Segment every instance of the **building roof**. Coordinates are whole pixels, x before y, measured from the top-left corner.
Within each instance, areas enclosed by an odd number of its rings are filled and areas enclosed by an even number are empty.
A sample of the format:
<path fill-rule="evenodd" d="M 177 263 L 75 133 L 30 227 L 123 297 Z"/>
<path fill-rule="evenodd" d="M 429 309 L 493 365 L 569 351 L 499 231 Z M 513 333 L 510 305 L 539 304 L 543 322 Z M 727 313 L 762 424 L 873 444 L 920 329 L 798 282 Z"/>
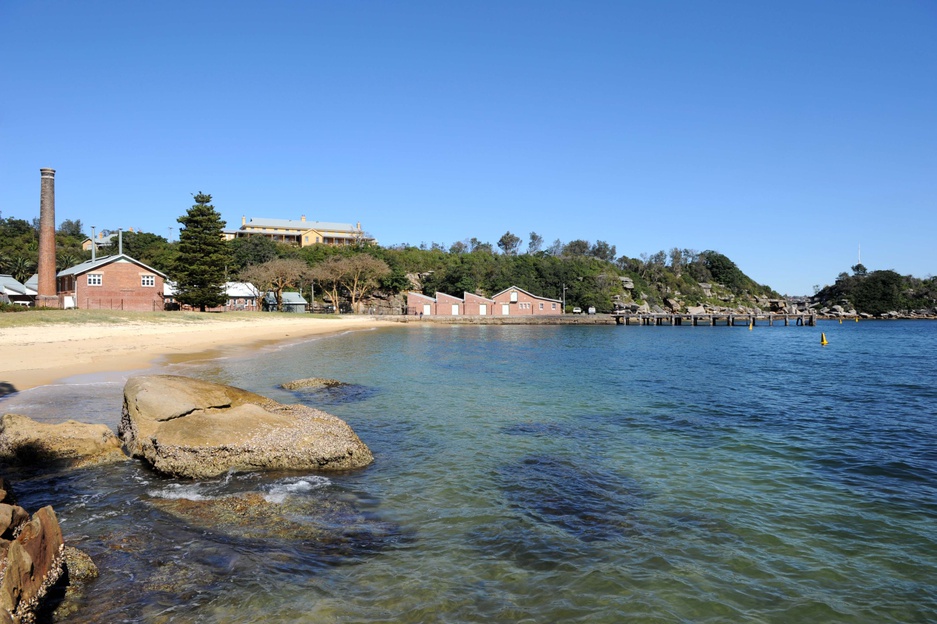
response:
<path fill-rule="evenodd" d="M 253 218 L 248 222 L 240 227 L 241 231 L 247 228 L 290 229 L 301 230 L 305 231 L 310 229 L 348 232 L 357 232 L 360 230 L 353 224 L 349 223 L 327 222 L 304 220 Z"/>
<path fill-rule="evenodd" d="M 56 276 L 61 277 L 72 275 L 80 275 L 89 271 L 94 270 L 117 261 L 127 261 L 138 265 L 166 279 L 165 274 L 125 254 L 118 254 L 116 255 L 106 256 L 87 261 L 61 271 Z"/>
<path fill-rule="evenodd" d="M 429 301 L 434 301 L 436 300 L 432 297 L 428 296 L 418 292 L 411 291 L 407 292 L 407 297 L 417 297 L 425 299 Z"/>
<path fill-rule="evenodd" d="M 465 291 L 463 294 L 463 300 L 467 300 L 470 297 L 492 303 L 494 303 L 494 300 L 482 296 L 477 294 Z"/>
<path fill-rule="evenodd" d="M 282 292 L 282 301 L 283 305 L 306 305 L 308 302 L 297 292 Z M 269 304 L 276 304 L 276 295 L 272 292 L 267 292 L 264 297 Z"/>
<path fill-rule="evenodd" d="M 515 286 L 511 286 L 493 295 L 491 299 L 495 299 L 501 295 L 510 291 L 514 290 L 522 292 L 533 298 L 540 300 L 559 303 L 562 303 L 562 301 L 548 298 L 536 295 L 529 292 L 521 288 Z"/>
<path fill-rule="evenodd" d="M 0 294 L 13 295 L 36 295 L 37 293 L 28 288 L 22 283 L 15 279 L 10 274 L 0 274 Z"/>

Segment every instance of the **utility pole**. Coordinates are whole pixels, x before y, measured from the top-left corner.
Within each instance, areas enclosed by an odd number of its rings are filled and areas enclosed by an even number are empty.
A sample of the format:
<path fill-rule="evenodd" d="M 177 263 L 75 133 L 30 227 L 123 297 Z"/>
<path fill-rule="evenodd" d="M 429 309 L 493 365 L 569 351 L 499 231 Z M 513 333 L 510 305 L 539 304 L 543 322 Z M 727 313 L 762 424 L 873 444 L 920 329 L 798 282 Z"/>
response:
<path fill-rule="evenodd" d="M 562 291 L 563 309 L 562 311 L 564 315 L 566 312 L 566 292 L 567 288 L 565 284 L 565 282 L 562 286 Z"/>

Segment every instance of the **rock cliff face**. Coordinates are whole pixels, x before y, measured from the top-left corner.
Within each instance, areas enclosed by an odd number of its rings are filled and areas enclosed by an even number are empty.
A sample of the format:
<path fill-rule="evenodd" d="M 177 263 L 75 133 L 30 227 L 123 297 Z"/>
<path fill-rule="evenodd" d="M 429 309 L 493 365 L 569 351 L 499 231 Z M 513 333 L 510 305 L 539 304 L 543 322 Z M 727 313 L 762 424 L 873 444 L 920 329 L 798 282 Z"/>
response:
<path fill-rule="evenodd" d="M 230 470 L 245 471 L 266 469 L 325 470 L 345 470 L 365 466 L 373 461 L 372 453 L 344 421 L 324 412 L 300 405 L 283 405 L 260 395 L 232 387 L 179 376 L 154 375 L 130 378 L 125 387 L 123 413 L 118 433 L 132 456 L 144 458 L 157 472 L 178 477 L 201 478 L 216 476 Z"/>
<path fill-rule="evenodd" d="M 64 555 L 65 549 L 62 534 L 55 514 L 51 507 L 44 507 L 31 516 L 22 508 L 14 504 L 7 485 L 0 478 L 0 501 L 0 565 L 0 622 L 12 622 L 28 624 L 34 621 L 36 611 L 48 591 L 58 580 L 64 570 Z"/>

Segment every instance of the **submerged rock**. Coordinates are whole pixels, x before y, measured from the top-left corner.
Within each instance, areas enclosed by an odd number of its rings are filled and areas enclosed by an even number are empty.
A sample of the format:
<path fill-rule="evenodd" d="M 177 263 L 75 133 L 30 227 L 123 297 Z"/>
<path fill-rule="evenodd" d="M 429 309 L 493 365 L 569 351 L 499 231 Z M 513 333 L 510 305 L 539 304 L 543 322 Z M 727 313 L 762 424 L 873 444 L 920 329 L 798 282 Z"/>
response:
<path fill-rule="evenodd" d="M 199 478 L 216 476 L 232 470 L 245 471 L 268 469 L 303 470 L 344 470 L 366 466 L 374 460 L 371 451 L 344 421 L 325 412 L 301 405 L 284 405 L 263 396 L 233 387 L 174 375 L 152 375 L 131 378 L 125 386 L 123 411 L 119 434 L 132 456 L 144 458 L 157 472 L 173 476 Z"/>
<path fill-rule="evenodd" d="M 5 414 L 0 420 L 0 461 L 9 465 L 60 464 L 75 467 L 81 467 L 127 460 L 127 456 L 122 451 L 120 441 L 110 428 L 102 424 L 86 424 L 71 420 L 58 424 L 40 423 L 26 416 L 15 414 Z"/>
<path fill-rule="evenodd" d="M 332 379 L 324 378 L 318 378 L 314 377 L 282 383 L 280 387 L 287 390 L 313 389 L 326 388 L 335 388 L 349 385 L 344 382 Z"/>

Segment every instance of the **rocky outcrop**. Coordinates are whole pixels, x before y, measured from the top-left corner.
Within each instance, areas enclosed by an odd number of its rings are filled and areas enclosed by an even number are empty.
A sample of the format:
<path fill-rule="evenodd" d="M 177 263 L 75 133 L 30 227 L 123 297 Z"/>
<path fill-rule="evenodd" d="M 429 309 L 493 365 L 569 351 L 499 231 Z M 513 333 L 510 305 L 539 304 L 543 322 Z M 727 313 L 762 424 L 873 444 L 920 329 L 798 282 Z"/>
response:
<path fill-rule="evenodd" d="M 284 405 L 260 395 L 237 388 L 180 376 L 152 375 L 132 378 L 125 384 L 123 414 L 118 433 L 131 455 L 145 459 L 156 471 L 167 475 L 192 478 L 212 477 L 230 471 L 247 471 L 267 469 L 307 470 L 345 470 L 364 466 L 374 461 L 370 450 L 344 421 L 324 412 L 300 405 Z"/>
<path fill-rule="evenodd" d="M 39 423 L 26 416 L 15 414 L 5 414 L 0 420 L 0 463 L 11 465 L 38 464 L 53 464 L 77 467 L 128 460 L 127 456 L 123 453 L 119 439 L 107 425 L 80 423 L 72 420 L 58 424 Z"/>

